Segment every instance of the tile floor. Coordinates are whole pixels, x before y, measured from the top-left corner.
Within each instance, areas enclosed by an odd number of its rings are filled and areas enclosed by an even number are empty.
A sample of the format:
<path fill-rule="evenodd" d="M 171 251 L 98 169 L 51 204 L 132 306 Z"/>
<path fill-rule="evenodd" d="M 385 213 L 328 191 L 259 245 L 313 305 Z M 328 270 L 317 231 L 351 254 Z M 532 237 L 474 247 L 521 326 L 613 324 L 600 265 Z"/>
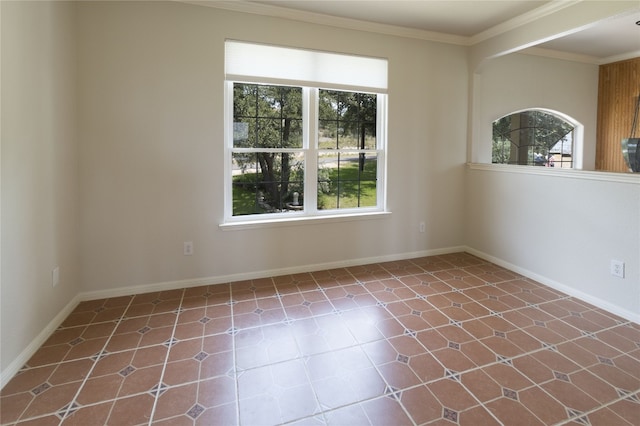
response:
<path fill-rule="evenodd" d="M 280 424 L 311 425 L 498 425 L 640 425 L 640 326 L 470 255 L 452 254 L 202 287 L 83 302 L 1 392 L 1 423 L 27 425 L 263 425 Z"/>

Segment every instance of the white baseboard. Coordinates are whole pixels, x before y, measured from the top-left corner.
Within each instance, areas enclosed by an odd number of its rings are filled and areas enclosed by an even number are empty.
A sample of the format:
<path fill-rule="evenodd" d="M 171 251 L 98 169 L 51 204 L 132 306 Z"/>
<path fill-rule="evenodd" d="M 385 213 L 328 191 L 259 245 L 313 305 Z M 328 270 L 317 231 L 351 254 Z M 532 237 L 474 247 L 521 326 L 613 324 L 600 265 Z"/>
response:
<path fill-rule="evenodd" d="M 380 256 L 306 265 L 292 267 L 225 275 L 156 283 L 133 286 L 125 286 L 108 290 L 83 292 L 79 295 L 82 301 L 139 294 L 158 291 L 162 291 L 201 286 L 235 282 L 252 279 L 317 271 L 363 265 L 375 263 L 395 261 L 465 251 L 466 247 L 458 246 L 447 248 Z"/>
<path fill-rule="evenodd" d="M 99 299 L 132 295 L 150 292 L 219 284 L 266 277 L 317 271 L 336 268 L 363 265 L 373 263 L 395 261 L 435 255 L 453 253 L 466 250 L 461 246 L 447 248 L 373 257 L 326 263 L 243 273 L 164 282 L 131 286 L 125 286 L 113 289 L 100 291 L 81 292 L 74 297 L 20 354 L 17 358 L 12 361 L 0 374 L 0 389 L 4 387 L 46 341 L 81 301 L 95 300 Z"/>
<path fill-rule="evenodd" d="M 53 333 L 63 322 L 75 308 L 81 300 L 80 295 L 76 295 L 54 318 L 36 337 L 0 374 L 0 390 L 4 387 L 36 352 L 49 338 Z"/>
<path fill-rule="evenodd" d="M 579 290 L 528 270 L 470 247 L 465 247 L 464 251 L 495 264 L 503 267 L 554 289 L 562 292 L 570 296 L 575 297 L 586 302 L 613 314 L 621 317 L 636 323 L 640 323 L 640 314 L 622 308 L 618 306 L 602 300 Z"/>
<path fill-rule="evenodd" d="M 60 325 L 81 301 L 123 296 L 206 285 L 212 285 L 266 277 L 309 272 L 323 270 L 410 259 L 428 256 L 461 252 L 467 252 L 488 261 L 513 271 L 519 274 L 598 307 L 635 323 L 640 323 L 640 314 L 628 311 L 575 289 L 480 251 L 467 246 L 456 246 L 447 248 L 365 258 L 260 271 L 173 281 L 122 287 L 109 290 L 85 292 L 78 293 L 65 307 L 11 363 L 0 373 L 0 389 L 4 387 Z"/>

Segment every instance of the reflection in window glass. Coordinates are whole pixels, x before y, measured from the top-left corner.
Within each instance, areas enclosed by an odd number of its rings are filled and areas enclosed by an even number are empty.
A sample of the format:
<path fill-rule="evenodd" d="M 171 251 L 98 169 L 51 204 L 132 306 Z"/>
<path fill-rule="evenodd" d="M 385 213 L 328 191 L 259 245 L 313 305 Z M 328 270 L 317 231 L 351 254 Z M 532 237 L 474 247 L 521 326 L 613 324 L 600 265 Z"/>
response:
<path fill-rule="evenodd" d="M 538 110 L 527 110 L 503 117 L 493 123 L 492 159 L 493 163 L 569 168 L 573 168 L 574 134 L 574 125 L 551 113 Z"/>

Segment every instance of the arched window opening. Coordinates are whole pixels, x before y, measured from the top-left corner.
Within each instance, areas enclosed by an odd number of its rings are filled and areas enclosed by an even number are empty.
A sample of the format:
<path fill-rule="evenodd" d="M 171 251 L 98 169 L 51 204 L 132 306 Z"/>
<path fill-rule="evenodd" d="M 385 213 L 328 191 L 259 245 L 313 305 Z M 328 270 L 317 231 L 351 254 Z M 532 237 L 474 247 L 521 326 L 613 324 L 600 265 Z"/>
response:
<path fill-rule="evenodd" d="M 575 125 L 552 113 L 541 110 L 526 110 L 508 115 L 493 122 L 492 162 L 499 164 L 510 164 L 568 168 L 574 168 L 574 155 Z"/>

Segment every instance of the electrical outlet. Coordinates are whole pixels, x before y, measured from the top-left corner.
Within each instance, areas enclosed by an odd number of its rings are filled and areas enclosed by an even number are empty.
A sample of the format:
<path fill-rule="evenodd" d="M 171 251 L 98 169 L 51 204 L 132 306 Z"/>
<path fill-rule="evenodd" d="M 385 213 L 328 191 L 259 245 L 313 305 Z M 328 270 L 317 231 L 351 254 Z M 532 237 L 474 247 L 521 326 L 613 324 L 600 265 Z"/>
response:
<path fill-rule="evenodd" d="M 184 242 L 183 250 L 183 254 L 186 256 L 190 256 L 194 254 L 193 242 L 189 241 L 190 242 Z"/>
<path fill-rule="evenodd" d="M 623 261 L 615 260 L 611 260 L 610 267 L 611 276 L 612 275 L 620 278 L 624 278 L 625 272 L 625 264 Z"/>
<path fill-rule="evenodd" d="M 55 287 L 59 282 L 59 268 L 57 265 L 52 271 L 51 277 L 52 279 L 52 287 Z"/>
<path fill-rule="evenodd" d="M 419 225 L 419 231 L 420 233 L 424 233 L 425 232 L 425 228 L 426 228 L 425 222 L 420 222 Z"/>

